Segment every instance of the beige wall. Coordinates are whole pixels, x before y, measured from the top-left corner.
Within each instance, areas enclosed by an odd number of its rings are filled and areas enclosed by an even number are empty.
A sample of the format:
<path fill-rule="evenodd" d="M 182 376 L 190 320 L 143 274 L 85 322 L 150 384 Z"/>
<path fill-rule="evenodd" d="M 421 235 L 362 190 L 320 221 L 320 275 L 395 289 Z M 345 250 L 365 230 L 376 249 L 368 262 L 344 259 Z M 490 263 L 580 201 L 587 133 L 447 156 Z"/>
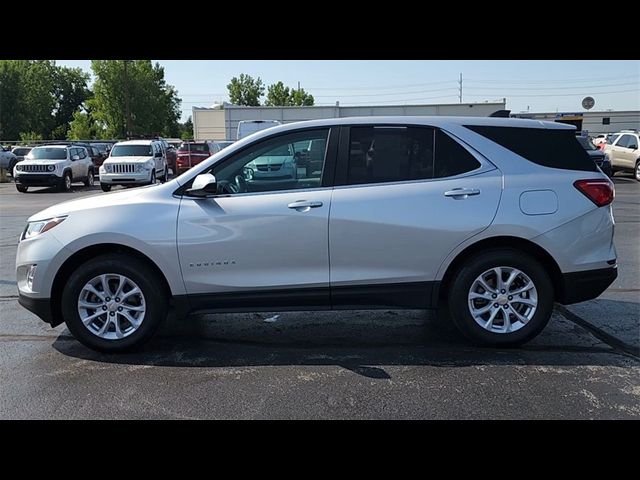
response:
<path fill-rule="evenodd" d="M 433 116 L 488 116 L 494 112 L 505 108 L 503 101 L 493 103 L 476 103 L 421 105 L 389 106 L 340 106 L 330 107 L 326 106 L 304 107 L 252 107 L 226 106 L 224 110 L 193 108 L 193 116 L 196 139 L 236 139 L 238 122 L 244 120 L 277 120 L 284 124 L 298 121 L 357 116 L 396 116 L 400 115 Z"/>
<path fill-rule="evenodd" d="M 222 109 L 209 109 L 193 108 L 192 117 L 194 128 L 194 140 L 226 140 L 225 123 L 225 111 Z"/>

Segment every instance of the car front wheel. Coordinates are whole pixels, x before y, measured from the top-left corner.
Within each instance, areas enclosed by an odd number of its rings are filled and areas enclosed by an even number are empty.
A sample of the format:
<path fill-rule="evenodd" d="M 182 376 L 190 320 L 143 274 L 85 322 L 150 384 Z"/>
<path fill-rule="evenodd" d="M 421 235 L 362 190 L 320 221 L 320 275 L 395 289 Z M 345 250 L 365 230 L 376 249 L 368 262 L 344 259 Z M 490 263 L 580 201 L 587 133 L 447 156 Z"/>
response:
<path fill-rule="evenodd" d="M 477 344 L 497 346 L 514 346 L 529 341 L 541 332 L 550 319 L 553 307 L 554 293 L 550 277 L 538 261 L 522 251 L 507 248 L 491 250 L 475 256 L 468 260 L 456 273 L 449 292 L 448 305 L 454 324 L 468 339 Z"/>
<path fill-rule="evenodd" d="M 16 185 L 16 188 L 18 192 L 25 193 L 28 191 L 28 187 L 23 185 Z"/>
<path fill-rule="evenodd" d="M 64 192 L 68 192 L 71 191 L 72 183 L 72 175 L 70 172 L 66 172 L 61 180 L 60 185 L 60 190 Z"/>
<path fill-rule="evenodd" d="M 167 300 L 162 288 L 158 288 L 157 274 L 146 264 L 131 256 L 120 254 L 107 254 L 95 258 L 83 264 L 73 273 L 62 294 L 62 306 L 65 323 L 75 338 L 88 347 L 103 352 L 115 352 L 134 349 L 146 343 L 153 335 L 166 316 Z"/>
<path fill-rule="evenodd" d="M 110 192 L 112 187 L 110 184 L 106 184 L 102 183 L 100 185 L 103 192 Z"/>
<path fill-rule="evenodd" d="M 634 173 L 635 179 L 640 182 L 640 160 L 639 158 L 636 162 Z"/>

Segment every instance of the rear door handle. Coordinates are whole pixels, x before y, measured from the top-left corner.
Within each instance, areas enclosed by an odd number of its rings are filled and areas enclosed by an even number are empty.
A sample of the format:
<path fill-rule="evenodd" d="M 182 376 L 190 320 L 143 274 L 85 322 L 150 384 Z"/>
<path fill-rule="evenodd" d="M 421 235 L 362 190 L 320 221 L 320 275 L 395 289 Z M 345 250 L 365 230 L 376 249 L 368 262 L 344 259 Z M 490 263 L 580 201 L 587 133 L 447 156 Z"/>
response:
<path fill-rule="evenodd" d="M 457 188 L 444 192 L 444 196 L 449 197 L 458 198 L 466 198 L 470 196 L 480 195 L 480 190 L 475 188 Z"/>
<path fill-rule="evenodd" d="M 316 208 L 320 207 L 324 204 L 319 201 L 312 201 L 300 200 L 288 204 L 288 208 L 298 210 L 296 211 L 304 212 L 309 210 L 312 208 Z"/>

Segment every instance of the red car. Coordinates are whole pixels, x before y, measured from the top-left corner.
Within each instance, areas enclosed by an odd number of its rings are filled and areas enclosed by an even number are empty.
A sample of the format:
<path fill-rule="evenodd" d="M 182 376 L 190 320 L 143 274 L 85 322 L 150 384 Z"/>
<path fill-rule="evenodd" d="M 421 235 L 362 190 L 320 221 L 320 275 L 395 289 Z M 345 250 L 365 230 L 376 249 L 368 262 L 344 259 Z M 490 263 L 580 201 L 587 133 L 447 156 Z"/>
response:
<path fill-rule="evenodd" d="M 176 162 L 176 173 L 181 174 L 188 170 L 220 150 L 214 142 L 210 141 L 184 141 L 178 148 Z"/>

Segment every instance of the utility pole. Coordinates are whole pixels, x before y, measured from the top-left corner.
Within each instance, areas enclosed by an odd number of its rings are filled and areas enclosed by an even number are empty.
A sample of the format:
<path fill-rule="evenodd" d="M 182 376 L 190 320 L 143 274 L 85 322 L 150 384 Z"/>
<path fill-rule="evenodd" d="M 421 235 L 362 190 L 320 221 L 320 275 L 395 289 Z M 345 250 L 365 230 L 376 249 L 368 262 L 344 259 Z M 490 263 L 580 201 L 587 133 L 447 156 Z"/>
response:
<path fill-rule="evenodd" d="M 463 78 L 462 73 L 460 73 L 459 78 L 459 102 L 462 103 L 463 101 Z"/>
<path fill-rule="evenodd" d="M 299 93 L 300 90 L 300 81 L 297 82 L 298 87 L 297 89 Z"/>
<path fill-rule="evenodd" d="M 126 131 L 125 137 L 128 139 L 131 134 L 131 117 L 130 106 L 129 87 L 128 70 L 128 66 L 129 60 L 124 60 L 124 85 L 125 107 Z"/>

